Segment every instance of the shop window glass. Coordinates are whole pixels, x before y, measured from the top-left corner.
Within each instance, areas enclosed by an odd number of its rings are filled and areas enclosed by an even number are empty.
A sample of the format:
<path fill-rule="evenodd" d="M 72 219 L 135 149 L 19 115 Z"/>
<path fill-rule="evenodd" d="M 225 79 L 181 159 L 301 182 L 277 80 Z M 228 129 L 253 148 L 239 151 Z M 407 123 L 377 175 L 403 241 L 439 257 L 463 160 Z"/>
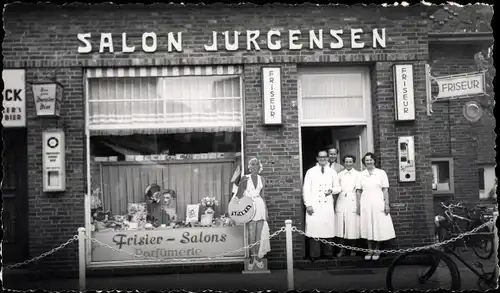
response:
<path fill-rule="evenodd" d="M 454 193 L 453 168 L 453 164 L 452 166 L 453 160 L 450 158 L 436 158 L 432 160 L 432 172 L 433 176 L 432 189 L 435 194 L 444 193 Z"/>
<path fill-rule="evenodd" d="M 202 247 L 192 247 L 193 254 L 197 250 L 200 257 L 211 256 L 224 251 L 243 246 L 243 230 L 233 225 L 226 216 L 233 185 L 231 181 L 237 167 L 241 165 L 242 141 L 241 89 L 239 76 L 214 75 L 208 76 L 111 77 L 88 78 L 88 108 L 89 158 L 91 194 L 90 200 L 93 235 L 106 243 L 139 255 L 175 258 L 184 256 L 189 245 L 177 246 L 172 242 L 170 246 L 157 243 L 159 238 L 151 242 L 152 247 L 140 246 L 140 237 L 164 237 L 168 234 L 176 241 L 195 242 L 223 239 L 229 247 L 219 243 L 219 249 L 206 250 Z M 114 261 L 135 259 L 126 255 L 115 254 L 93 244 L 92 251 L 92 261 Z M 160 190 L 169 193 L 156 205 L 151 203 L 145 193 L 147 187 L 156 183 Z M 229 227 L 237 229 L 225 231 L 212 230 L 203 232 L 210 236 L 199 240 L 201 234 L 194 234 L 194 239 L 181 229 L 200 229 L 202 225 L 218 229 Z M 218 204 L 214 209 L 213 219 L 207 222 L 202 199 L 207 197 L 214 198 Z M 191 205 L 199 206 L 197 223 L 186 223 L 187 208 Z M 180 232 L 167 234 L 161 229 L 173 229 Z"/>
<path fill-rule="evenodd" d="M 496 193 L 497 179 L 495 173 L 495 165 L 490 165 L 488 166 L 483 166 L 478 169 L 478 176 L 479 198 L 482 199 L 492 199 L 496 198 Z"/>

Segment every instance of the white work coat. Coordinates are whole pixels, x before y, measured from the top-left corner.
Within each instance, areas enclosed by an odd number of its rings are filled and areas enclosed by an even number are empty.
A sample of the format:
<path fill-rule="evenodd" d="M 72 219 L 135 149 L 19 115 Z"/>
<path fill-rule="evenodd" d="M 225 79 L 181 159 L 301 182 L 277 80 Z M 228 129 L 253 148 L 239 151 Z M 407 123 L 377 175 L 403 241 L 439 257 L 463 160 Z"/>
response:
<path fill-rule="evenodd" d="M 306 212 L 305 227 L 306 225 L 305 231 L 308 237 L 328 238 L 332 238 L 336 235 L 334 219 L 334 204 L 333 195 L 334 194 L 338 194 L 341 190 L 337 174 L 335 170 L 327 166 L 324 167 L 324 173 L 321 172 L 321 167 L 318 164 L 307 171 L 304 179 L 303 194 L 304 205 L 307 207 L 311 205 L 314 211 L 312 215 L 310 215 Z M 329 195 L 325 197 L 325 193 L 331 188 L 333 194 Z"/>
<path fill-rule="evenodd" d="M 339 173 L 339 182 L 342 190 L 337 199 L 336 208 L 336 227 L 337 236 L 346 239 L 356 239 L 360 238 L 359 217 L 357 213 L 356 185 L 360 172 L 353 168 L 350 170 L 345 169 Z"/>

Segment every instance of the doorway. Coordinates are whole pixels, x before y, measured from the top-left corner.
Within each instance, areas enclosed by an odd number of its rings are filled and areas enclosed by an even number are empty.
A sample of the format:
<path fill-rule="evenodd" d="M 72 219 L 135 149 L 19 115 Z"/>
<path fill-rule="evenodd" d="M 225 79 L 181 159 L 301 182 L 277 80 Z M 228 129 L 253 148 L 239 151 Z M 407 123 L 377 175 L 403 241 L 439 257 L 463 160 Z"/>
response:
<path fill-rule="evenodd" d="M 4 176 L 2 185 L 3 203 L 3 213 L 2 217 L 4 233 L 3 244 L 3 257 L 4 263 L 13 263 L 23 261 L 28 257 L 28 216 L 27 183 L 27 138 L 26 129 L 4 128 L 2 132 L 2 136 L 4 144 L 3 157 L 3 168 Z"/>
<path fill-rule="evenodd" d="M 301 127 L 302 169 L 302 176 L 304 177 L 307 170 L 316 164 L 316 155 L 319 150 L 325 150 L 332 145 L 338 149 L 338 163 L 343 163 L 341 160 L 344 155 L 354 155 L 356 158 L 355 168 L 360 171 L 363 170 L 361 159 L 362 155 L 368 151 L 366 126 L 362 125 L 356 125 L 354 126 L 332 126 L 310 127 Z"/>
<path fill-rule="evenodd" d="M 302 177 L 303 179 L 307 171 L 317 163 L 316 157 L 319 150 L 325 150 L 333 145 L 338 151 L 338 163 L 343 164 L 342 157 L 348 154 L 357 157 L 354 168 L 360 171 L 364 170 L 361 160 L 362 156 L 372 148 L 368 146 L 367 131 L 365 125 L 354 125 L 350 126 L 329 126 L 301 127 Z M 304 258 L 309 258 L 309 241 L 306 241 Z M 303 207 L 303 213 L 305 216 L 305 207 Z"/>

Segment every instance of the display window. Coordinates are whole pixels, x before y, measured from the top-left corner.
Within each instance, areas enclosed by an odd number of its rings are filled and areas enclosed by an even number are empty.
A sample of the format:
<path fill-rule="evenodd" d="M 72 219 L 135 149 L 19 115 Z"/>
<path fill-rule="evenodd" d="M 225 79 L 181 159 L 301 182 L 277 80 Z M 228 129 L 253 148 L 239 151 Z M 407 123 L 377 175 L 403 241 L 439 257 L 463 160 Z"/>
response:
<path fill-rule="evenodd" d="M 241 169 L 243 148 L 242 141 L 242 100 L 241 69 L 232 66 L 200 67 L 105 69 L 87 70 L 87 121 L 89 177 L 89 190 L 87 200 L 88 224 L 92 237 L 99 241 L 124 252 L 119 252 L 95 243 L 91 244 L 90 255 L 91 263 L 107 263 L 119 261 L 138 262 L 186 258 L 194 261 L 244 247 L 244 228 L 234 224 L 227 215 L 227 207 L 232 195 L 233 182 Z M 245 256 L 243 252 L 228 257 L 241 258 Z"/>

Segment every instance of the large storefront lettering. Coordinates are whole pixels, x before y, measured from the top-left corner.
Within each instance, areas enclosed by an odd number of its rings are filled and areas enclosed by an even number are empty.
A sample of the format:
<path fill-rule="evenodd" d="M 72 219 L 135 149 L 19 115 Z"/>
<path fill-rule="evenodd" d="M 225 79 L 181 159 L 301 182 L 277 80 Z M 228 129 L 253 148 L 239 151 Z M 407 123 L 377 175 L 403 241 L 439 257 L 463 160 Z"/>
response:
<path fill-rule="evenodd" d="M 213 31 L 208 44 L 203 45 L 204 50 L 208 52 L 218 51 L 220 49 L 218 45 L 220 39 L 224 45 L 220 50 L 231 51 L 236 51 L 242 49 L 249 51 L 261 51 L 259 44 L 261 39 L 265 41 L 267 49 L 272 50 L 279 50 L 283 49 L 282 40 L 282 36 L 287 36 L 288 42 L 287 50 L 302 50 L 304 45 L 298 42 L 303 33 L 301 30 L 290 30 L 283 32 L 276 30 L 270 30 L 266 32 L 262 32 L 259 30 L 247 30 L 244 37 L 246 48 L 240 48 L 240 38 L 243 33 L 239 31 L 230 31 L 221 32 Z M 362 28 L 354 28 L 346 31 L 342 29 L 316 30 L 309 30 L 307 34 L 309 49 L 325 49 L 325 42 L 329 42 L 327 47 L 331 49 L 340 49 L 344 48 L 344 38 L 348 38 L 351 48 L 364 48 L 365 44 L 361 39 L 365 34 L 369 34 L 371 38 L 373 48 L 386 48 L 386 35 L 385 28 L 380 29 L 376 28 L 367 33 Z M 183 52 L 183 32 L 174 33 L 170 32 L 165 35 L 158 35 L 154 32 L 144 32 L 141 37 L 140 44 L 143 51 L 149 53 L 156 52 L 158 48 L 158 39 L 166 40 L 167 51 L 171 52 L 175 51 L 179 52 Z M 136 45 L 131 45 L 139 40 L 130 40 L 126 33 L 122 33 L 120 37 L 109 33 L 100 33 L 99 49 L 99 53 L 109 52 L 114 54 L 115 50 L 113 38 L 121 38 L 121 46 L 120 51 L 126 53 L 131 53 L 136 51 Z M 92 33 L 81 33 L 76 36 L 81 43 L 78 49 L 78 53 L 90 53 L 95 49 L 92 45 L 91 38 L 93 37 Z"/>
<path fill-rule="evenodd" d="M 149 258 L 194 258 L 213 257 L 219 254 L 230 251 L 236 250 L 244 246 L 244 235 L 243 226 L 232 226 L 234 227 L 212 228 L 190 228 L 147 230 L 129 230 L 116 232 L 114 231 L 94 233 L 93 237 L 99 241 L 122 251 L 115 251 L 94 243 L 92 245 L 92 262 L 120 261 L 131 260 L 139 260 L 131 255 L 132 254 Z M 243 257 L 245 252 L 238 252 L 228 257 Z"/>

